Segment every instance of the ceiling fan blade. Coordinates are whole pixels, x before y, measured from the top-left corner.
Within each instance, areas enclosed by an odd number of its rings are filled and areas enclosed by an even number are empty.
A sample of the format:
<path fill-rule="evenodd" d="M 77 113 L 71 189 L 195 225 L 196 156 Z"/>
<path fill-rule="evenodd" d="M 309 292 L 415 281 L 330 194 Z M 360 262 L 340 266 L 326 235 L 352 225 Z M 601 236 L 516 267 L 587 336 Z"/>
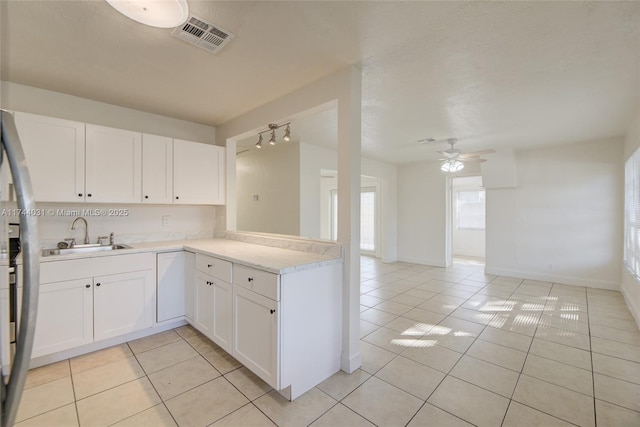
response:
<path fill-rule="evenodd" d="M 473 152 L 463 153 L 462 156 L 478 156 L 495 153 L 495 150 L 491 149 L 487 149 L 485 150 L 475 151 Z"/>
<path fill-rule="evenodd" d="M 463 158 L 459 159 L 461 162 L 466 163 L 480 163 L 485 162 L 488 160 L 475 157 L 471 157 L 473 158 Z"/>

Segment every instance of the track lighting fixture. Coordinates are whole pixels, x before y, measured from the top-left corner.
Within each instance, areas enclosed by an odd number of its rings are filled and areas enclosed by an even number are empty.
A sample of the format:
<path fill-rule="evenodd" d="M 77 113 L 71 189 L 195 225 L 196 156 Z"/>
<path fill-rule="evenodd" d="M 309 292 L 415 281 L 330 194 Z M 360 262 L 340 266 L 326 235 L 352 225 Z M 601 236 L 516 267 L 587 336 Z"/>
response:
<path fill-rule="evenodd" d="M 269 124 L 268 129 L 258 132 L 259 137 L 258 141 L 255 145 L 258 149 L 262 148 L 263 134 L 269 132 L 271 133 L 269 141 L 269 144 L 273 146 L 276 145 L 276 133 L 275 131 L 281 127 L 286 126 L 285 132 L 283 136 L 283 141 L 288 142 L 291 140 L 290 122 L 278 125 L 279 124 Z"/>
<path fill-rule="evenodd" d="M 283 140 L 287 142 L 289 142 L 291 138 L 290 137 L 290 126 L 288 123 L 287 125 L 284 136 L 283 135 Z"/>

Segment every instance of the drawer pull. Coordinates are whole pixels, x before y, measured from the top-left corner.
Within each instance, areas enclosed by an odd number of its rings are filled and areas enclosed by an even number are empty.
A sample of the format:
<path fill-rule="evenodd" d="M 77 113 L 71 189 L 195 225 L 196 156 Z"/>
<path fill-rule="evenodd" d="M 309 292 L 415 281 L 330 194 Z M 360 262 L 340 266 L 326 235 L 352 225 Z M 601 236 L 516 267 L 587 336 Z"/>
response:
<path fill-rule="evenodd" d="M 97 287 L 101 286 L 101 283 L 97 283 L 96 285 Z"/>
<path fill-rule="evenodd" d="M 276 310 L 274 309 L 270 309 L 270 313 L 273 314 L 274 314 Z"/>
<path fill-rule="evenodd" d="M 214 264 L 207 264 L 207 268 L 211 268 L 213 265 Z"/>
<path fill-rule="evenodd" d="M 250 277 L 247 279 L 249 283 L 250 282 L 251 282 L 255 279 L 252 277 Z"/>
<path fill-rule="evenodd" d="M 90 284 L 86 284 L 85 286 L 86 288 L 90 288 L 92 286 Z"/>

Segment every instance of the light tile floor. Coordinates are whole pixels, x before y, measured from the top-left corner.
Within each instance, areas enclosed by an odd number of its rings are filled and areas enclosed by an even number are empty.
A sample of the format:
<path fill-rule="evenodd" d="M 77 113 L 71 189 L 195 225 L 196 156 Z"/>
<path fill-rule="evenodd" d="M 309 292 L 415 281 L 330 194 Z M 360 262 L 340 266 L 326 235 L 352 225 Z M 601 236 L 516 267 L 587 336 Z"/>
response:
<path fill-rule="evenodd" d="M 362 257 L 361 342 L 362 368 L 350 375 L 340 372 L 291 403 L 286 400 L 210 341 L 188 326 L 30 371 L 16 426 L 209 426 L 448 426 L 640 426 L 640 333 L 619 292 L 485 275 L 482 264 L 472 260 L 459 261 L 448 269 L 403 263 L 383 264 L 376 259 Z"/>

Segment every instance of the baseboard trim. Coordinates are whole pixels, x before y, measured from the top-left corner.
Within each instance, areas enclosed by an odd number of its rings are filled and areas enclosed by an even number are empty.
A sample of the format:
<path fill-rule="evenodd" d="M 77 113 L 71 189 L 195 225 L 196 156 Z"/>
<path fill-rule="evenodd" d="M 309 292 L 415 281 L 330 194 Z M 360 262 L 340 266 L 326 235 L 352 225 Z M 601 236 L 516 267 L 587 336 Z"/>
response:
<path fill-rule="evenodd" d="M 349 374 L 353 373 L 356 370 L 362 366 L 362 357 L 359 351 L 351 356 L 342 354 L 341 359 L 341 370 Z"/>
<path fill-rule="evenodd" d="M 620 287 L 619 283 L 595 279 L 586 279 L 577 277 L 560 275 L 548 274 L 523 270 L 500 268 L 485 266 L 485 273 L 494 275 L 520 278 L 525 279 L 543 281 L 578 286 L 620 291 Z"/>
<path fill-rule="evenodd" d="M 621 292 L 624 298 L 626 304 L 635 321 L 640 329 L 640 302 L 631 297 L 625 287 L 621 286 Z"/>
<path fill-rule="evenodd" d="M 133 340 L 142 338 L 182 326 L 187 324 L 186 320 L 180 319 L 179 320 L 164 322 L 145 329 L 124 335 L 96 342 L 79 347 L 31 359 L 29 367 L 31 369 L 78 356 L 107 348 L 112 346 L 121 344 Z"/>
<path fill-rule="evenodd" d="M 409 257 L 398 257 L 398 261 L 429 266 L 442 267 L 446 267 L 445 261 L 444 260 L 438 261 L 426 259 L 413 258 Z"/>

